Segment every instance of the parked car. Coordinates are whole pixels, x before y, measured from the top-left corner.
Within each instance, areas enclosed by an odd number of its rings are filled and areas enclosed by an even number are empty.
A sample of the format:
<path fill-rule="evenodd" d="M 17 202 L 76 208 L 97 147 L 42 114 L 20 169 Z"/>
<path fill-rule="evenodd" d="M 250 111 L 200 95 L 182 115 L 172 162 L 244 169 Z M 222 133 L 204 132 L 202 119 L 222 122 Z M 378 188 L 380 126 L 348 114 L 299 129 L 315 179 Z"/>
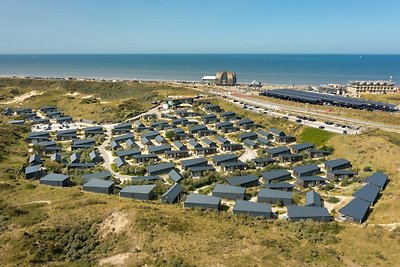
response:
<path fill-rule="evenodd" d="M 319 126 L 319 129 L 325 129 L 325 126 L 321 126 L 323 125 Z"/>

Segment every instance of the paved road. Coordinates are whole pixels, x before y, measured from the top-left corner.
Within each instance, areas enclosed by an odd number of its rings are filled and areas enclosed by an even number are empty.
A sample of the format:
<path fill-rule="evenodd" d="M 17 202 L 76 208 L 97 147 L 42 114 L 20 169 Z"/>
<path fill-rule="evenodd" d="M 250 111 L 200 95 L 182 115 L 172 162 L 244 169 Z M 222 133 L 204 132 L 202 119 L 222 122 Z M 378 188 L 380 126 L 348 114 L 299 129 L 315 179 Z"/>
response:
<path fill-rule="evenodd" d="M 119 174 L 113 171 L 111 165 L 114 161 L 115 157 L 113 156 L 111 151 L 106 150 L 106 146 L 110 144 L 111 136 L 112 136 L 111 131 L 115 124 L 110 124 L 106 125 L 102 125 L 106 130 L 106 139 L 98 148 L 98 149 L 104 160 L 104 162 L 102 166 L 113 174 L 113 176 L 123 182 L 126 181 L 131 181 L 132 176 Z"/>
<path fill-rule="evenodd" d="M 400 133 L 400 126 L 390 125 L 385 124 L 381 123 L 372 122 L 356 119 L 327 114 L 310 109 L 281 104 L 277 103 L 269 102 L 267 98 L 263 101 L 250 97 L 252 96 L 239 97 L 216 91 L 212 91 L 210 92 L 220 96 L 225 96 L 228 98 L 232 99 L 249 104 L 277 111 L 282 111 L 296 113 L 301 113 L 320 117 L 325 118 L 328 120 L 333 120 L 334 122 L 341 121 L 348 123 L 346 124 L 358 125 L 375 128 L 379 128 L 383 130 L 391 132 Z"/>

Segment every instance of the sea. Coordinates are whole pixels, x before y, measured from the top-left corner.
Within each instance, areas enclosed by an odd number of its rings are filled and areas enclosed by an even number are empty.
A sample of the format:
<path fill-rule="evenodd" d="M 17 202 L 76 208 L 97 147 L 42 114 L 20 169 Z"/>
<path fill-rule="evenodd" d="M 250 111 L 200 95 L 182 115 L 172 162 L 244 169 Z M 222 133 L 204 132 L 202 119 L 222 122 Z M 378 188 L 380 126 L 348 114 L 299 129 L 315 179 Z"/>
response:
<path fill-rule="evenodd" d="M 0 55 L 0 76 L 36 76 L 45 77 L 113 79 L 169 81 L 200 81 L 204 75 L 214 75 L 218 71 L 228 70 L 236 72 L 239 83 L 248 83 L 255 81 L 271 84 L 310 85 L 317 85 L 335 83 L 344 84 L 351 80 L 387 80 L 400 81 L 400 55 L 350 55 L 326 54 L 322 55 L 312 54 L 40 54 L 25 55 Z"/>

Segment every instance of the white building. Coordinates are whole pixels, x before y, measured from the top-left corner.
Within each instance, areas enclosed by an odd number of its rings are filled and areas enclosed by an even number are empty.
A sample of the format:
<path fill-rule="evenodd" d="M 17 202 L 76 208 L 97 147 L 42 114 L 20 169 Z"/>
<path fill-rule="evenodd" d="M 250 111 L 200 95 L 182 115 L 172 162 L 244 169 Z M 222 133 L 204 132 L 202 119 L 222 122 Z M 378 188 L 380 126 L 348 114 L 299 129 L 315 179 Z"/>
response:
<path fill-rule="evenodd" d="M 398 89 L 394 87 L 395 82 L 389 81 L 350 81 L 347 87 L 347 92 L 352 95 L 358 95 L 364 93 L 370 93 L 383 94 L 396 93 Z"/>

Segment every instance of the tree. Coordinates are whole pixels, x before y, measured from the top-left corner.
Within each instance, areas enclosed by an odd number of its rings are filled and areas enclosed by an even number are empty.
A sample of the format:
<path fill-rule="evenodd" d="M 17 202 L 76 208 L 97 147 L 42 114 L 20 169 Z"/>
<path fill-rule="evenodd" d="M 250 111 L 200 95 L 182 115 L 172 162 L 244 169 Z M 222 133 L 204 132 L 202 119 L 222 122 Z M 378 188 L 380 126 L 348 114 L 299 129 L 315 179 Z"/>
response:
<path fill-rule="evenodd" d="M 165 133 L 167 134 L 165 135 L 167 139 L 172 140 L 174 140 L 176 136 L 176 133 L 173 131 L 169 131 Z"/>

